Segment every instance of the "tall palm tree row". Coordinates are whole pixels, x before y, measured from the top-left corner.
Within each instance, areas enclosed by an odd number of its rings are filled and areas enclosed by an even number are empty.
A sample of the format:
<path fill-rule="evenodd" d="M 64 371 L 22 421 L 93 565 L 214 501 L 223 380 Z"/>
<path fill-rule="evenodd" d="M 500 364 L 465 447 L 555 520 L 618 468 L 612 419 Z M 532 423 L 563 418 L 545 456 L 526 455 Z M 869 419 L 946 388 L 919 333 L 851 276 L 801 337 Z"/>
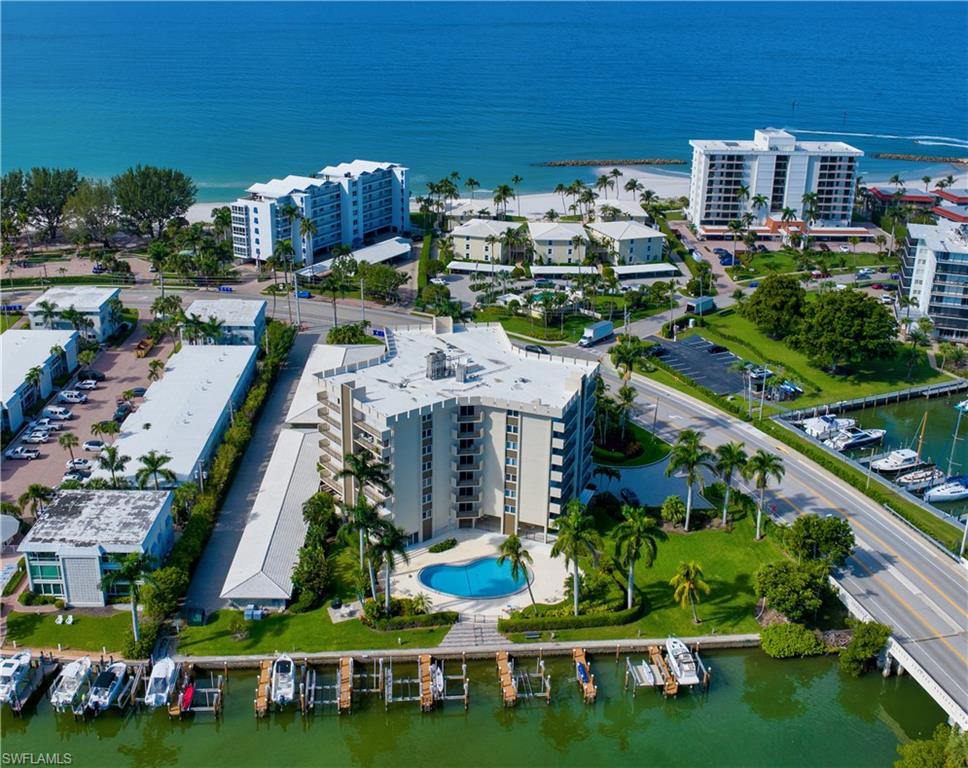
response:
<path fill-rule="evenodd" d="M 743 471 L 748 461 L 748 456 L 742 443 L 736 442 L 729 442 L 718 446 L 715 450 L 715 467 L 723 481 L 725 487 L 722 514 L 722 525 L 726 526 L 732 483 L 733 473 Z"/>
<path fill-rule="evenodd" d="M 657 554 L 657 545 L 656 540 L 657 530 L 656 521 L 648 515 L 644 507 L 624 505 L 622 511 L 623 519 L 613 532 L 621 563 L 627 567 L 627 609 L 631 609 L 633 604 L 634 578 L 634 570 L 637 563 L 642 562 L 647 567 L 651 567 Z"/>
<path fill-rule="evenodd" d="M 781 481 L 785 471 L 782 459 L 778 456 L 759 448 L 747 461 L 742 471 L 744 477 L 753 482 L 758 492 L 758 500 L 756 522 L 756 540 L 760 540 L 762 536 L 762 530 L 761 525 L 765 492 L 771 480 Z"/>
<path fill-rule="evenodd" d="M 687 428 L 680 433 L 670 452 L 666 474 L 670 476 L 678 472 L 684 472 L 687 484 L 686 515 L 683 528 L 688 532 L 691 519 L 694 485 L 702 479 L 701 469 L 712 469 L 713 455 L 703 443 L 703 433 Z"/>
<path fill-rule="evenodd" d="M 601 548 L 601 539 L 595 527 L 594 518 L 586 512 L 585 507 L 578 499 L 572 499 L 567 504 L 565 514 L 559 516 L 555 522 L 557 535 L 550 554 L 552 558 L 564 556 L 566 567 L 572 566 L 573 611 L 575 616 L 579 616 L 579 594 L 580 588 L 579 557 L 589 556 L 596 562 Z"/>

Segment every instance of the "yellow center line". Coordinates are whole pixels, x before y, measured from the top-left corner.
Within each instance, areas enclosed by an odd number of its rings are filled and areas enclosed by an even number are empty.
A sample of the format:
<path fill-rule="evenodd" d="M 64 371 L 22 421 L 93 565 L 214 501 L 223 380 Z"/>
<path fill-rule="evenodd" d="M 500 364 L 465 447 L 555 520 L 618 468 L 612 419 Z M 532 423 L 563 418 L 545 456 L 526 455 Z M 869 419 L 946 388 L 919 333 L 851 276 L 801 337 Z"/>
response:
<path fill-rule="evenodd" d="M 887 591 L 903 606 L 926 628 L 931 632 L 933 637 L 939 640 L 961 660 L 964 664 L 968 664 L 968 660 L 948 641 L 944 634 L 939 631 L 925 619 L 899 594 L 892 588 L 877 576 L 864 564 L 860 558 L 855 557 L 854 559 L 863 570 L 879 585 Z"/>

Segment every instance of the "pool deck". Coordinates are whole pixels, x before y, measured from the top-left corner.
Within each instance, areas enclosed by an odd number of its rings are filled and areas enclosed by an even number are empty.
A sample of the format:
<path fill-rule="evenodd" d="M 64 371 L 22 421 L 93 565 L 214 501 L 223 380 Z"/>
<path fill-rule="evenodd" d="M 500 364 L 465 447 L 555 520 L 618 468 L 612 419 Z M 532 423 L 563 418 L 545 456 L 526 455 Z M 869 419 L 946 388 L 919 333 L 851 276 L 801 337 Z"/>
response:
<path fill-rule="evenodd" d="M 400 563 L 392 579 L 394 595 L 410 597 L 423 593 L 430 598 L 435 611 L 451 610 L 462 614 L 494 618 L 507 617 L 511 611 L 530 605 L 531 601 L 526 586 L 515 594 L 492 598 L 470 598 L 457 597 L 433 590 L 420 583 L 418 574 L 426 566 L 441 564 L 457 565 L 486 557 L 497 557 L 499 545 L 506 537 L 500 534 L 469 530 L 450 530 L 410 551 L 410 564 Z M 557 602 L 565 598 L 564 583 L 567 573 L 563 558 L 550 558 L 551 545 L 529 540 L 522 540 L 533 559 L 532 591 L 537 602 Z M 459 542 L 454 548 L 438 553 L 428 552 L 429 546 L 449 538 L 455 538 Z"/>

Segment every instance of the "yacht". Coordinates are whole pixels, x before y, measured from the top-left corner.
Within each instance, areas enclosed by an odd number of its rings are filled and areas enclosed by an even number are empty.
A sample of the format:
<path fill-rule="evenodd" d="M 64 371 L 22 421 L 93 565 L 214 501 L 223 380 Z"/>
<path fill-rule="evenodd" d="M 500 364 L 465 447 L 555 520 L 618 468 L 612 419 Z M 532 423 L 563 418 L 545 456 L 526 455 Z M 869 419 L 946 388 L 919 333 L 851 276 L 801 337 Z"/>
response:
<path fill-rule="evenodd" d="M 866 446 L 879 442 L 886 435 L 886 430 L 880 429 L 863 429 L 855 427 L 851 427 L 840 431 L 823 443 L 839 451 L 845 451 Z"/>
<path fill-rule="evenodd" d="M 945 478 L 945 474 L 939 469 L 933 467 L 929 467 L 902 474 L 896 478 L 896 483 L 901 486 L 906 488 L 915 487 L 929 487 L 943 482 Z"/>
<path fill-rule="evenodd" d="M 12 704 L 21 697 L 29 686 L 31 674 L 31 653 L 28 649 L 17 653 L 11 657 L 0 661 L 0 704 Z"/>
<path fill-rule="evenodd" d="M 944 483 L 931 488 L 925 492 L 924 499 L 929 502 L 946 502 L 962 500 L 968 498 L 968 476 L 949 477 Z"/>
<path fill-rule="evenodd" d="M 685 685 L 694 685 L 700 683 L 697 671 L 697 667 L 694 657 L 682 641 L 671 636 L 666 642 L 667 658 L 670 669 L 680 684 Z"/>
<path fill-rule="evenodd" d="M 849 418 L 840 418 L 829 415 L 823 415 L 802 420 L 800 424 L 806 434 L 819 440 L 823 440 L 831 437 L 840 431 L 856 426 L 856 420 Z"/>
<path fill-rule="evenodd" d="M 73 707 L 84 686 L 89 682 L 91 673 L 91 659 L 86 656 L 69 663 L 62 669 L 50 691 L 50 701 L 55 710 L 62 711 Z"/>
<path fill-rule="evenodd" d="M 93 683 L 88 700 L 88 706 L 96 712 L 106 709 L 115 703 L 123 689 L 127 674 L 126 664 L 122 662 L 116 662 L 98 674 Z"/>
<path fill-rule="evenodd" d="M 148 686 L 145 697 L 145 705 L 152 708 L 167 706 L 178 677 L 178 669 L 171 657 L 165 657 L 156 663 L 153 668 L 148 682 Z"/>
<path fill-rule="evenodd" d="M 271 699 L 274 704 L 281 707 L 291 703 L 295 697 L 295 666 L 291 658 L 287 655 L 281 655 L 275 659 L 272 666 L 271 685 Z"/>
<path fill-rule="evenodd" d="M 900 449 L 889 452 L 886 456 L 876 459 L 871 462 L 871 467 L 877 471 L 887 473 L 894 473 L 917 468 L 924 464 L 917 452 L 911 449 Z"/>

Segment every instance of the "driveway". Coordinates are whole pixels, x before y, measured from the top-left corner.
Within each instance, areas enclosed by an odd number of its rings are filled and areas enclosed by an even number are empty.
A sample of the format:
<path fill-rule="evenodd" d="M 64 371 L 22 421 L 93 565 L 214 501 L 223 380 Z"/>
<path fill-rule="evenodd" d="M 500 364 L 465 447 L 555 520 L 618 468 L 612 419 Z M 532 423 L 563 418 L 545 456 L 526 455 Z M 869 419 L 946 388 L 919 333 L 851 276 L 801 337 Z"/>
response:
<path fill-rule="evenodd" d="M 57 437 L 67 431 L 73 432 L 81 444 L 92 438 L 90 428 L 94 423 L 111 420 L 116 408 L 116 399 L 125 391 L 139 386 L 148 387 L 148 367 L 151 360 L 168 358 L 172 350 L 172 344 L 170 340 L 154 347 L 147 357 L 137 358 L 134 353 L 135 346 L 145 335 L 140 325 L 121 346 L 106 348 L 99 353 L 91 367 L 106 374 L 106 379 L 94 390 L 86 392 L 88 400 L 85 404 L 67 405 L 75 417 L 64 423 L 65 429 L 51 433 L 50 441 L 33 447 L 40 448 L 40 458 L 30 461 L 3 461 L 0 470 L 1 497 L 5 501 L 14 501 L 32 484 L 36 483 L 55 488 L 62 480 L 70 454 L 57 444 Z M 96 459 L 96 454 L 85 451 L 79 446 L 73 450 L 76 458 Z M 19 440 L 13 440 L 11 446 L 21 445 Z M 132 404 L 136 407 L 140 399 L 135 399 Z"/>
<path fill-rule="evenodd" d="M 223 585 L 270 458 L 274 448 L 299 379 L 313 345 L 319 341 L 319 333 L 301 333 L 297 337 L 286 363 L 281 370 L 262 411 L 231 487 L 221 507 L 216 525 L 195 570 L 186 599 L 186 606 L 203 608 L 207 613 L 222 607 L 225 601 L 220 598 Z"/>

